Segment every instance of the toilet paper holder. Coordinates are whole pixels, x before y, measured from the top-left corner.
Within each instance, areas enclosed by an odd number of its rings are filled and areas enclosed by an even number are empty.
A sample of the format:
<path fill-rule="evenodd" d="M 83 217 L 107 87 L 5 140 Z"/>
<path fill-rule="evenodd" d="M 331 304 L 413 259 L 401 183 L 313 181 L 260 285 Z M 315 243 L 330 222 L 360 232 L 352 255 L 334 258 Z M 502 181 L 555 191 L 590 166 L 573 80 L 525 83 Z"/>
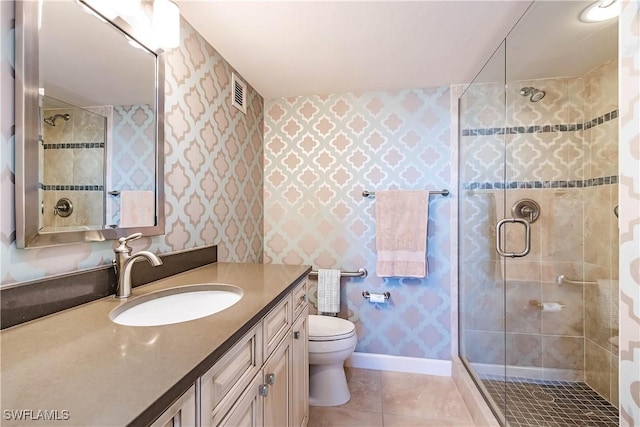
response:
<path fill-rule="evenodd" d="M 537 300 L 531 300 L 530 299 L 529 304 L 538 308 L 542 310 L 545 308 L 545 303 L 541 302 Z M 552 302 L 547 304 L 556 304 L 558 305 L 560 309 L 565 309 L 566 305 L 558 301 L 556 302 Z"/>
<path fill-rule="evenodd" d="M 388 291 L 381 294 L 373 294 L 368 291 L 363 291 L 362 294 L 363 297 L 367 299 L 370 299 L 372 295 L 381 296 L 383 296 L 385 301 L 386 301 L 390 298 L 391 294 Z"/>

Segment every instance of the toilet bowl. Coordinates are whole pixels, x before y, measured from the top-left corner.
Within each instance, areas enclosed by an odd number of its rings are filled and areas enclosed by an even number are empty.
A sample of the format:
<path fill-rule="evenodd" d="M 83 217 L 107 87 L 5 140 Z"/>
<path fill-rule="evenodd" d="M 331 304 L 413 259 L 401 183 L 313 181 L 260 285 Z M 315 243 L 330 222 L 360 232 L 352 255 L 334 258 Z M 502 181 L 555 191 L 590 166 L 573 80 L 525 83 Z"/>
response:
<path fill-rule="evenodd" d="M 336 406 L 349 402 L 350 394 L 347 384 L 344 368 L 344 361 L 349 358 L 355 349 L 357 342 L 354 324 L 347 320 L 329 316 L 309 315 L 309 404 L 315 406 Z"/>

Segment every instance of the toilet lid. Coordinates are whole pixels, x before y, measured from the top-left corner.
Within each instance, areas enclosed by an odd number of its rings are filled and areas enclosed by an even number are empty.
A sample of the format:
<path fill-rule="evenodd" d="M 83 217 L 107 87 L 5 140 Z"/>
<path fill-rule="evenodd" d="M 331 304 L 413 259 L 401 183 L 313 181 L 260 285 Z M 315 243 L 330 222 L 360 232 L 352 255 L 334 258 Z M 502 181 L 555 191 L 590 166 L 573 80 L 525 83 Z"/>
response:
<path fill-rule="evenodd" d="M 328 341 L 349 338 L 355 334 L 355 325 L 351 322 L 347 320 L 335 317 L 318 315 L 309 315 L 309 341 Z"/>

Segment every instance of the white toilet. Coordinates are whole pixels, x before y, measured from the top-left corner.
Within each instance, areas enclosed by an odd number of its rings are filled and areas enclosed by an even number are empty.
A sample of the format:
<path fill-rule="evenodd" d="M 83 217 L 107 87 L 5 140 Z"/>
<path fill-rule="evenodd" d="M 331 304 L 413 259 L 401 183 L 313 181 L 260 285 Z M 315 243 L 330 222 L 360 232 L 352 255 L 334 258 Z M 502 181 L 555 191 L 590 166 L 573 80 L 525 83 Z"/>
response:
<path fill-rule="evenodd" d="M 354 324 L 347 320 L 329 316 L 315 315 L 309 315 L 309 404 L 315 406 L 336 406 L 349 402 L 350 394 L 347 384 L 344 368 L 344 361 L 349 358 L 355 349 L 357 341 Z"/>

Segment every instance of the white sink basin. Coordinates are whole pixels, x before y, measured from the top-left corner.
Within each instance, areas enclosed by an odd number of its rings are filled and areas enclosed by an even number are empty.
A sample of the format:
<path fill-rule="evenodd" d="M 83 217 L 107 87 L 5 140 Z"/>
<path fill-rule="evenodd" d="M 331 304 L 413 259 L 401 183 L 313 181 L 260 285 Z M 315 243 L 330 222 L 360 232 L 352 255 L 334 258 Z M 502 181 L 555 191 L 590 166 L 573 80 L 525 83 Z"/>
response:
<path fill-rule="evenodd" d="M 153 326 L 173 324 L 205 317 L 221 311 L 235 304 L 242 298 L 243 290 L 237 286 L 222 284 L 210 283 L 184 286 L 155 292 L 135 298 L 114 309 L 109 315 L 111 320 L 118 324 L 129 326 Z"/>

